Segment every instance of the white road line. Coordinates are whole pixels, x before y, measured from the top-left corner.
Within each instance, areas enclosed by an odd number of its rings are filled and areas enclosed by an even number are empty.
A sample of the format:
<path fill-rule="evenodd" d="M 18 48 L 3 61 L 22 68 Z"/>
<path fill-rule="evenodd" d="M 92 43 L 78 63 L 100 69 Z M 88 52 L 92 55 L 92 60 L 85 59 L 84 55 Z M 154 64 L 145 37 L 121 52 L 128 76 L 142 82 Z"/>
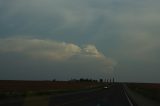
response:
<path fill-rule="evenodd" d="M 124 88 L 123 88 L 125 95 L 130 105 L 130 106 L 134 106 L 127 94 Z M 123 87 L 124 87 L 124 86 L 123 85 Z"/>
<path fill-rule="evenodd" d="M 129 102 L 130 106 L 135 106 L 133 104 L 126 93 L 125 91 L 125 94 L 127 98 L 127 99 Z"/>

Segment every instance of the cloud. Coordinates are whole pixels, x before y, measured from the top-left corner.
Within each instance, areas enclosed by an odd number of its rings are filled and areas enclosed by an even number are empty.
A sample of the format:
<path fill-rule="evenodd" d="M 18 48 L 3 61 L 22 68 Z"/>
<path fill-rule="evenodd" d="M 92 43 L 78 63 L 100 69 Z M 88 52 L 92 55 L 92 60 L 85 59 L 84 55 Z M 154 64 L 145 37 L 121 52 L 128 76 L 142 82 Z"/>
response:
<path fill-rule="evenodd" d="M 12 52 L 21 53 L 30 56 L 34 58 L 45 58 L 55 60 L 63 60 L 67 59 L 76 54 L 80 52 L 81 50 L 81 48 L 76 45 L 68 43 L 68 44 L 64 42 L 60 42 L 49 40 L 31 39 L 15 38 L 17 39 L 8 38 L 6 39 L 0 39 L 0 51 L 3 52 Z"/>
<path fill-rule="evenodd" d="M 153 35 L 151 32 L 147 31 L 126 31 L 123 36 L 122 34 L 120 39 L 123 43 L 122 42 L 119 48 L 117 48 L 117 51 L 121 51 L 117 53 L 122 56 L 122 58 L 129 60 L 134 60 L 135 62 L 135 60 L 140 62 L 140 61 L 145 63 L 146 62 L 157 62 L 159 61 L 157 57 L 158 55 L 156 54 L 160 52 L 160 51 L 159 47 L 160 48 L 159 44 L 160 45 L 159 41 L 160 37 L 156 35 Z"/>
<path fill-rule="evenodd" d="M 86 45 L 83 47 L 79 47 L 78 45 L 71 43 L 62 42 L 53 40 L 46 40 L 31 38 L 3 38 L 5 39 L 0 39 L 0 53 L 15 53 L 23 55 L 28 57 L 32 59 L 36 59 L 43 60 L 43 59 L 56 62 L 69 62 L 71 61 L 80 64 L 84 63 L 87 64 L 91 64 L 93 63 L 98 65 L 106 69 L 106 67 L 109 69 L 113 69 L 113 68 L 115 64 L 113 60 L 108 58 L 103 55 L 103 53 L 99 52 L 95 46 L 90 44 Z"/>
<path fill-rule="evenodd" d="M 159 26 L 160 28 L 160 13 L 159 15 L 160 5 L 159 7 L 160 1 L 158 0 L 141 0 L 137 1 L 131 0 L 99 0 L 101 1 L 93 0 L 34 0 L 22 0 L 6 1 L 4 0 L 0 2 L 1 11 L 0 9 L 0 19 L 0 38 L 13 37 L 16 35 L 28 35 L 34 38 L 39 38 L 37 39 L 8 38 L 0 41 L 1 51 L 9 53 L 13 52 L 22 54 L 30 58 L 39 59 L 43 59 L 55 61 L 67 61 L 79 64 L 83 64 L 82 67 L 93 66 L 98 70 L 95 65 L 99 64 L 98 67 L 113 67 L 114 62 L 104 55 L 108 55 L 122 62 L 127 61 L 128 65 L 122 64 L 125 67 L 134 67 L 128 64 L 136 64 L 133 62 L 140 63 L 144 64 L 139 66 L 144 66 L 149 63 L 153 63 L 152 66 L 159 63 L 160 45 L 159 41 L 160 37 L 159 35 L 160 33 Z M 11 39 L 8 44 L 4 43 L 6 39 Z M 130 73 L 128 68 L 125 72 L 130 74 Z M 59 41 L 51 40 L 47 40 L 53 38 Z M 134 71 L 139 69 L 133 68 Z M 75 42 L 73 43 L 65 43 L 67 42 Z M 143 70 L 147 70 L 145 66 Z M 118 73 L 122 75 L 121 71 Z M 66 41 L 64 42 L 58 42 L 60 41 Z M 121 68 L 120 70 L 126 70 Z M 78 45 L 85 45 L 81 46 Z M 79 67 L 80 65 L 76 66 Z"/>

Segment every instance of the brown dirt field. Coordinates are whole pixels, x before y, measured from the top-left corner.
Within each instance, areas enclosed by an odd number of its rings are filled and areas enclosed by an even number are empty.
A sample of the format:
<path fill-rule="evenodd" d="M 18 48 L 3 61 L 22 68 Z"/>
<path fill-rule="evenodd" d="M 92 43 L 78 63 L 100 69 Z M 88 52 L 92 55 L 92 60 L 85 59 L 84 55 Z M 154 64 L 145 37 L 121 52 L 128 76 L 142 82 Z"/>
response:
<path fill-rule="evenodd" d="M 144 87 L 148 88 L 159 89 L 160 89 L 160 84 L 144 84 Z"/>
<path fill-rule="evenodd" d="M 98 86 L 98 84 L 97 83 L 89 82 L 75 82 L 59 81 L 54 82 L 50 81 L 18 81 L 14 80 L 16 81 L 10 80 L 0 80 L 0 92 L 18 92 L 33 91 L 41 91 L 54 90 L 69 89 L 77 89 L 90 88 Z"/>

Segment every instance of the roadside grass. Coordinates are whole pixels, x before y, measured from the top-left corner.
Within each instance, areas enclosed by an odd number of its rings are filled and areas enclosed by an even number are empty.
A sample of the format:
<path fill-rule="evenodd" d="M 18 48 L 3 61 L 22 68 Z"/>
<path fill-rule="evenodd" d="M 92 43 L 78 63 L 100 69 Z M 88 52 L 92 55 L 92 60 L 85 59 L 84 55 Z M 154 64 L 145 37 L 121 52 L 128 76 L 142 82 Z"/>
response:
<path fill-rule="evenodd" d="M 137 84 L 127 84 L 128 87 L 132 90 L 148 98 L 159 102 L 160 100 L 160 88 L 159 87 L 155 88 L 157 87 L 150 87 L 149 85 L 145 84 L 135 83 Z"/>
<path fill-rule="evenodd" d="M 39 96 L 52 95 L 61 94 L 75 92 L 77 92 L 90 91 L 95 90 L 101 88 L 105 85 L 101 84 L 102 85 L 98 85 L 95 87 L 81 88 L 76 89 L 78 88 L 75 89 L 75 88 L 70 89 L 72 88 L 68 89 L 55 89 L 51 90 L 39 91 L 30 91 L 20 92 L 16 91 L 14 92 L 15 91 L 10 92 L 12 91 L 6 92 L 0 92 L 0 100 L 12 98 L 17 98 L 26 97 Z"/>

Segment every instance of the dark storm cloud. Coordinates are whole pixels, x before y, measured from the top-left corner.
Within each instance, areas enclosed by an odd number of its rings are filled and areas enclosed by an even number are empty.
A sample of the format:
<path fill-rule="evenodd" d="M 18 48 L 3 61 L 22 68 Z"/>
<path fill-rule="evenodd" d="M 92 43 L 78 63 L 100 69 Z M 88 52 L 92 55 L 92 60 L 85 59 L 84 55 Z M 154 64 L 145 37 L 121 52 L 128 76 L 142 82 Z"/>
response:
<path fill-rule="evenodd" d="M 151 81 L 160 81 L 157 77 L 158 71 L 160 68 L 158 64 L 159 63 L 160 45 L 159 41 L 160 37 L 159 35 L 160 33 L 159 29 L 160 25 L 160 16 L 159 12 L 160 8 L 159 6 L 160 0 L 98 0 L 49 0 L 13 0 L 0 0 L 0 37 L 5 39 L 9 38 L 24 37 L 28 37 L 38 39 L 52 39 L 66 42 L 70 42 L 76 45 L 84 45 L 89 44 L 93 45 L 106 56 L 111 57 L 118 61 L 117 63 L 120 63 L 116 69 L 120 71 L 115 72 L 122 77 L 118 79 L 120 79 L 133 81 L 138 72 L 142 74 L 138 74 L 139 78 L 139 81 L 150 81 L 147 77 L 152 70 L 148 70 L 147 66 L 154 67 L 155 72 L 153 75 L 154 79 Z M 141 78 L 146 71 L 145 78 Z M 137 64 L 135 67 L 135 63 Z"/>

